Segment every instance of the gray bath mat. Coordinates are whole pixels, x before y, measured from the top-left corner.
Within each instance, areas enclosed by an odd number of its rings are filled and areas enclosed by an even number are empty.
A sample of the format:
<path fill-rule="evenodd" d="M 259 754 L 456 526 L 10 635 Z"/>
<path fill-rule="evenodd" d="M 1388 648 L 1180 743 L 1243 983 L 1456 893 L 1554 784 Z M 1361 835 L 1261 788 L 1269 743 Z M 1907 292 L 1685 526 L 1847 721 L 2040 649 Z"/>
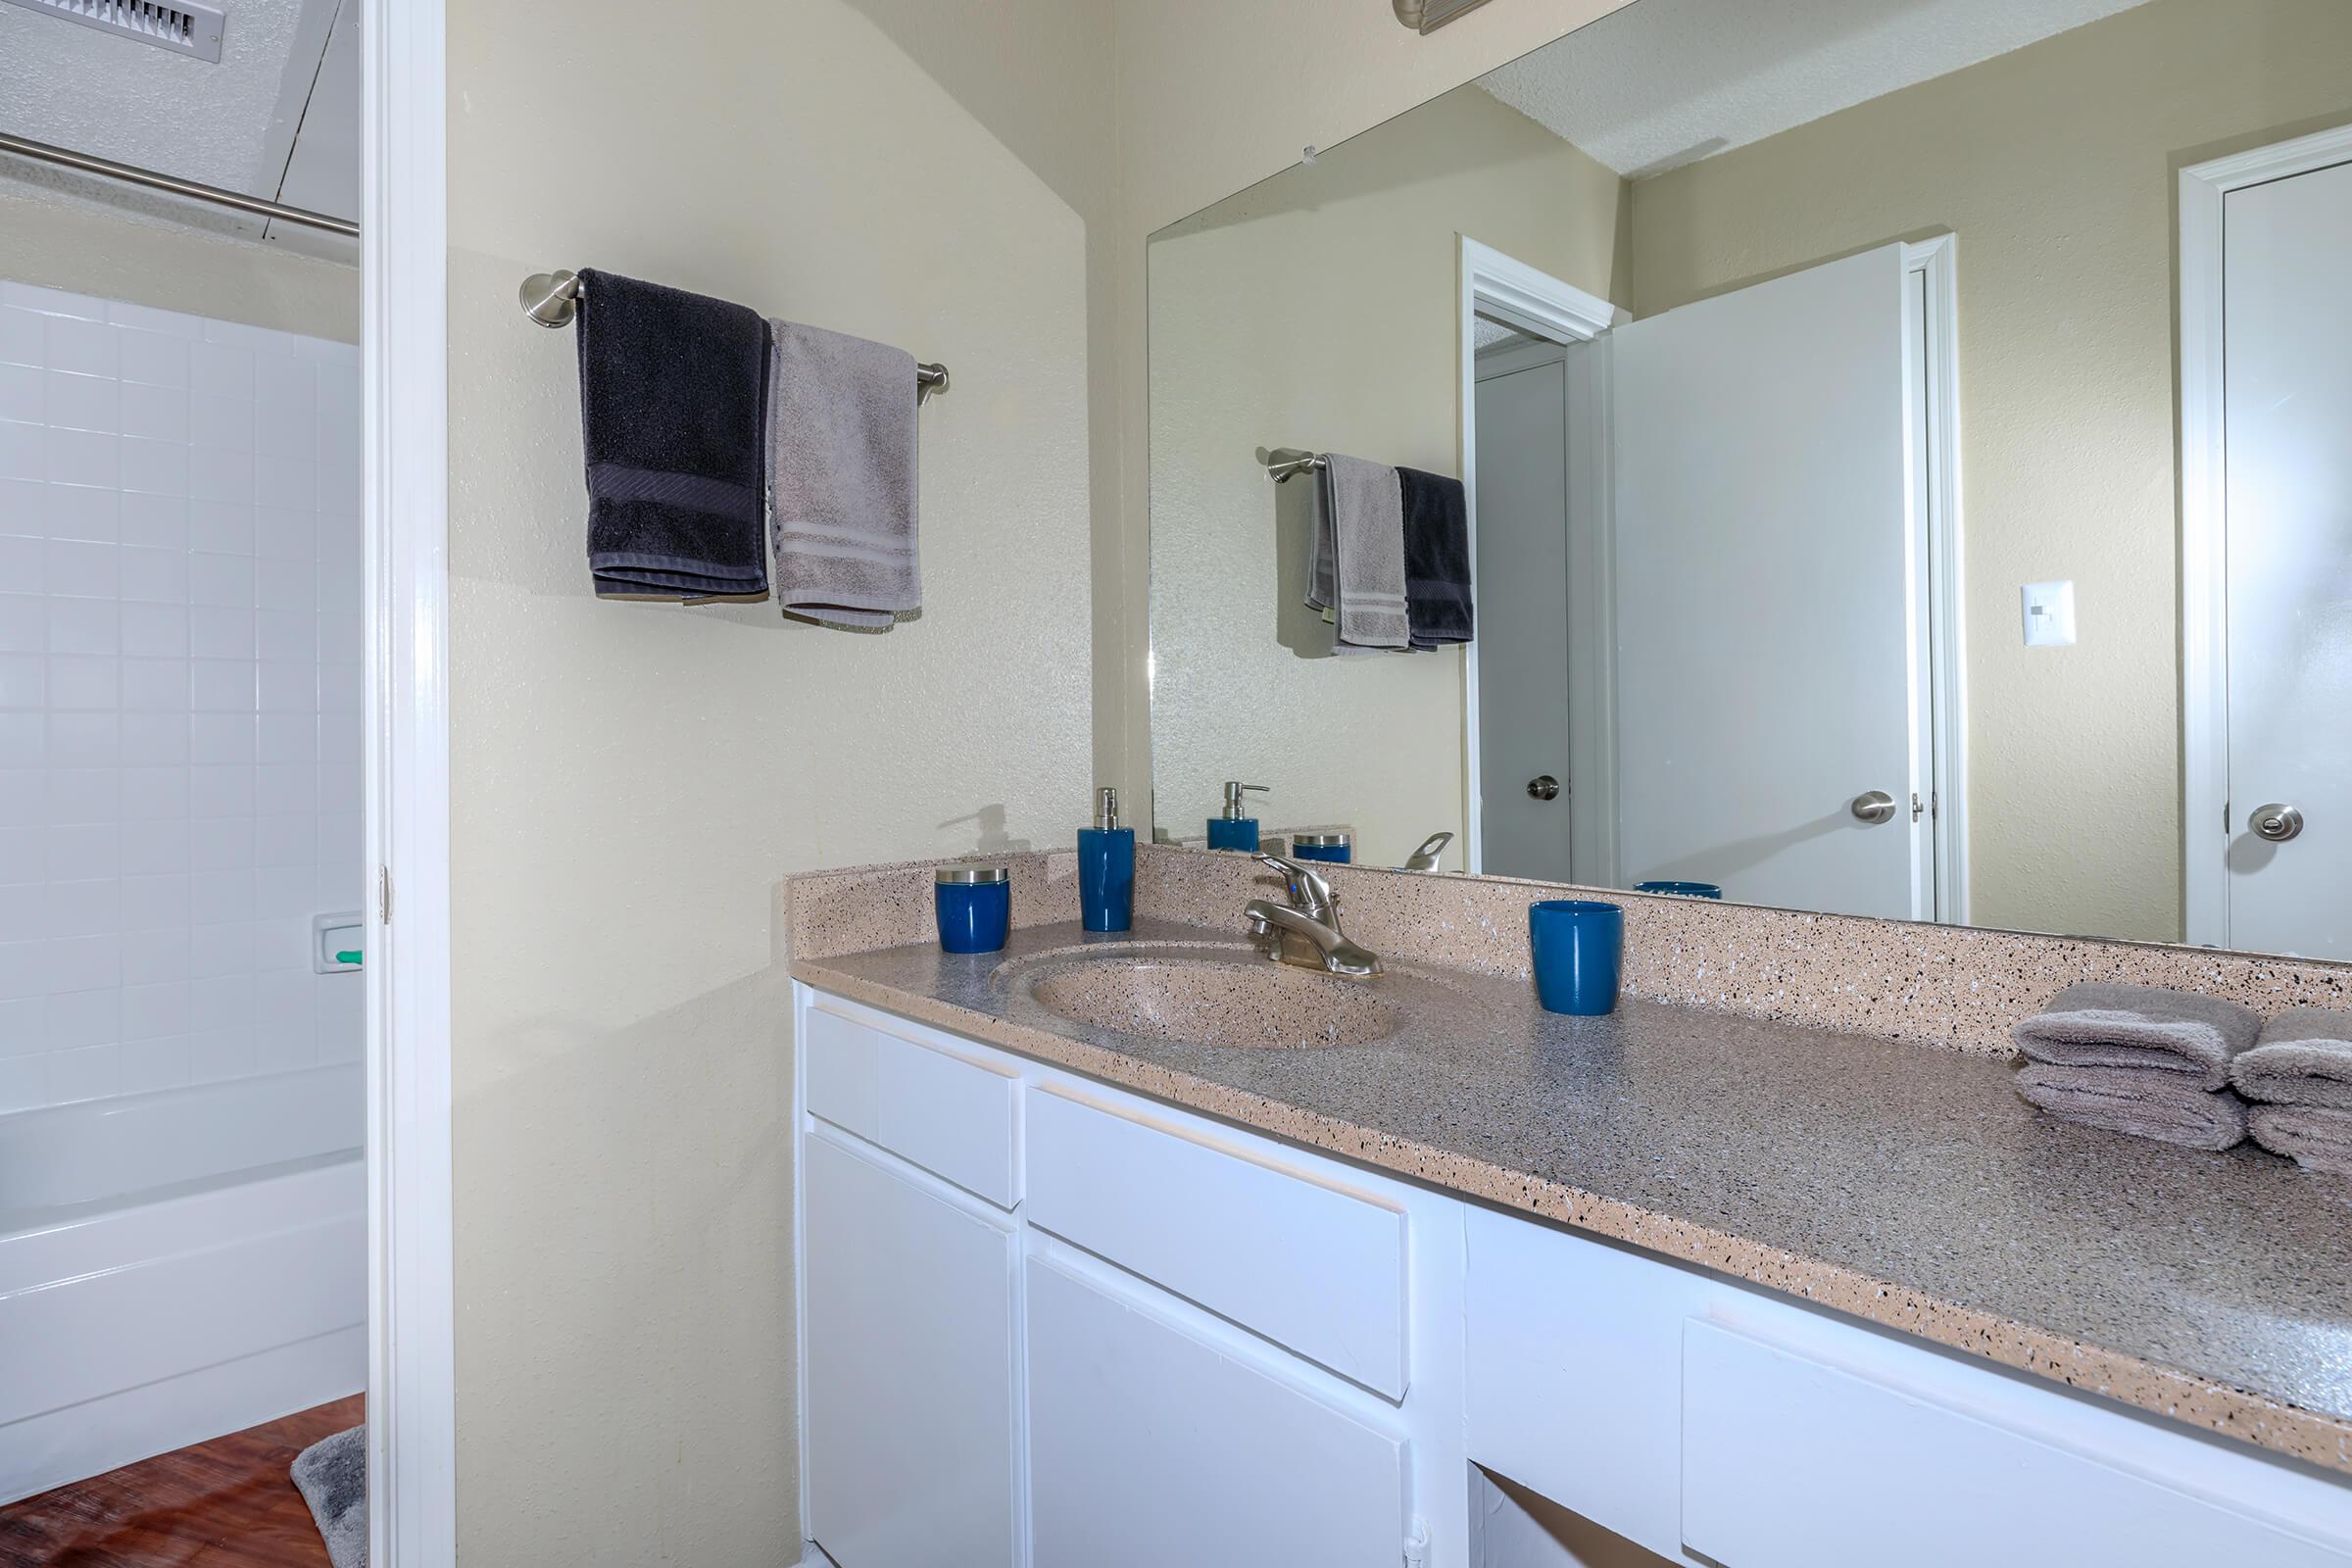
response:
<path fill-rule="evenodd" d="M 291 1464 L 291 1478 L 309 1506 L 325 1544 L 332 1568 L 368 1568 L 368 1545 L 365 1426 L 359 1426 L 323 1439 L 302 1451 Z"/>

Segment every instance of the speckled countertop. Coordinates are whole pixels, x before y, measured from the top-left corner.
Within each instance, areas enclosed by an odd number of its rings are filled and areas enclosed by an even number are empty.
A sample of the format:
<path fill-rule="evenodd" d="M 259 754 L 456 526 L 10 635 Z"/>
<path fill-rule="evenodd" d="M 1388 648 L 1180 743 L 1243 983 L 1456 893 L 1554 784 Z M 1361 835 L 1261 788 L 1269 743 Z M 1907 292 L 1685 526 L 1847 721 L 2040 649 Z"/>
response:
<path fill-rule="evenodd" d="M 2017 1100 L 2004 1062 L 1981 1056 L 1630 998 L 1608 1018 L 1578 1019 L 1543 1013 L 1525 983 L 1420 964 L 1399 971 L 1422 982 L 1390 988 L 1404 1025 L 1374 1043 L 1313 1050 L 1197 1046 L 1093 1028 L 1046 1010 L 1013 979 L 1065 949 L 1125 941 L 1233 944 L 1233 931 L 1143 922 L 1126 937 L 1089 937 L 1073 922 L 1017 929 L 1004 955 L 951 956 L 929 944 L 795 961 L 794 975 L 808 984 L 1310 1146 L 1710 1268 L 2328 1468 L 2352 1474 L 2352 1185 L 2313 1177 L 2249 1146 L 2219 1157 L 2055 1123 Z"/>

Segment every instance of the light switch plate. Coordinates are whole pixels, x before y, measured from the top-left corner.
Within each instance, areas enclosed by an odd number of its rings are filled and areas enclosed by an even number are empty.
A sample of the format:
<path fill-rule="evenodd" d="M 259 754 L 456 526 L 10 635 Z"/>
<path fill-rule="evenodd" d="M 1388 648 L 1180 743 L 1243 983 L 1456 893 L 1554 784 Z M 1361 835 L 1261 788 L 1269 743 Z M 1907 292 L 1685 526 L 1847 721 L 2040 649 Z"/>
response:
<path fill-rule="evenodd" d="M 2028 584 L 2022 590 L 2024 641 L 2027 647 L 2061 647 L 2076 645 L 2077 639 L 2074 584 L 2071 579 Z"/>

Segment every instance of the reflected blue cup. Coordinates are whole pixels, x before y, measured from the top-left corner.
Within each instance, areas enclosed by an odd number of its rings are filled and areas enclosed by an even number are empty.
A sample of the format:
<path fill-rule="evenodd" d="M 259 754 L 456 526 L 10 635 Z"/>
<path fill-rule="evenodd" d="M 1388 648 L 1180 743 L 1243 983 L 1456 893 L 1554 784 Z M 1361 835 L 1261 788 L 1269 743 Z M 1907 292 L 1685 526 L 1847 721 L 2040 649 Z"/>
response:
<path fill-rule="evenodd" d="M 1592 901 L 1542 901 L 1530 906 L 1529 917 L 1532 958 L 1539 1000 L 1545 1011 L 1594 1017 L 1612 1012 L 1618 1000 L 1623 938 L 1623 909 L 1617 905 Z"/>
<path fill-rule="evenodd" d="M 1644 894 L 1679 896 L 1704 899 L 1721 900 L 1724 894 L 1720 885 L 1705 882 L 1673 880 L 1648 880 L 1638 883 L 1634 891 Z"/>

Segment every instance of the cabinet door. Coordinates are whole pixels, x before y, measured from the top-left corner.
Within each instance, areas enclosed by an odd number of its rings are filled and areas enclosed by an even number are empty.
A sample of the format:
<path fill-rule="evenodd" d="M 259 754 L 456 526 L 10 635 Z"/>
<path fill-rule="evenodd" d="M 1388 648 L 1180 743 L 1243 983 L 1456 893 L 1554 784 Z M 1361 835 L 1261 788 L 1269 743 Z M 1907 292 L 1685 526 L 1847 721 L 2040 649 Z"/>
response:
<path fill-rule="evenodd" d="M 842 1568 L 933 1568 L 939 1564 L 1013 1564 L 1016 1560 L 1016 1391 L 1013 1337 L 1014 1237 L 1006 1230 L 821 1132 L 811 1131 L 804 1147 L 808 1533 Z"/>
<path fill-rule="evenodd" d="M 1169 1325 L 1177 1308 L 1154 1309 L 1033 1256 L 1027 1269 L 1034 1568 L 1354 1568 L 1399 1561 L 1405 1525 L 1404 1443 L 1400 1435 L 1374 1427 Z"/>

